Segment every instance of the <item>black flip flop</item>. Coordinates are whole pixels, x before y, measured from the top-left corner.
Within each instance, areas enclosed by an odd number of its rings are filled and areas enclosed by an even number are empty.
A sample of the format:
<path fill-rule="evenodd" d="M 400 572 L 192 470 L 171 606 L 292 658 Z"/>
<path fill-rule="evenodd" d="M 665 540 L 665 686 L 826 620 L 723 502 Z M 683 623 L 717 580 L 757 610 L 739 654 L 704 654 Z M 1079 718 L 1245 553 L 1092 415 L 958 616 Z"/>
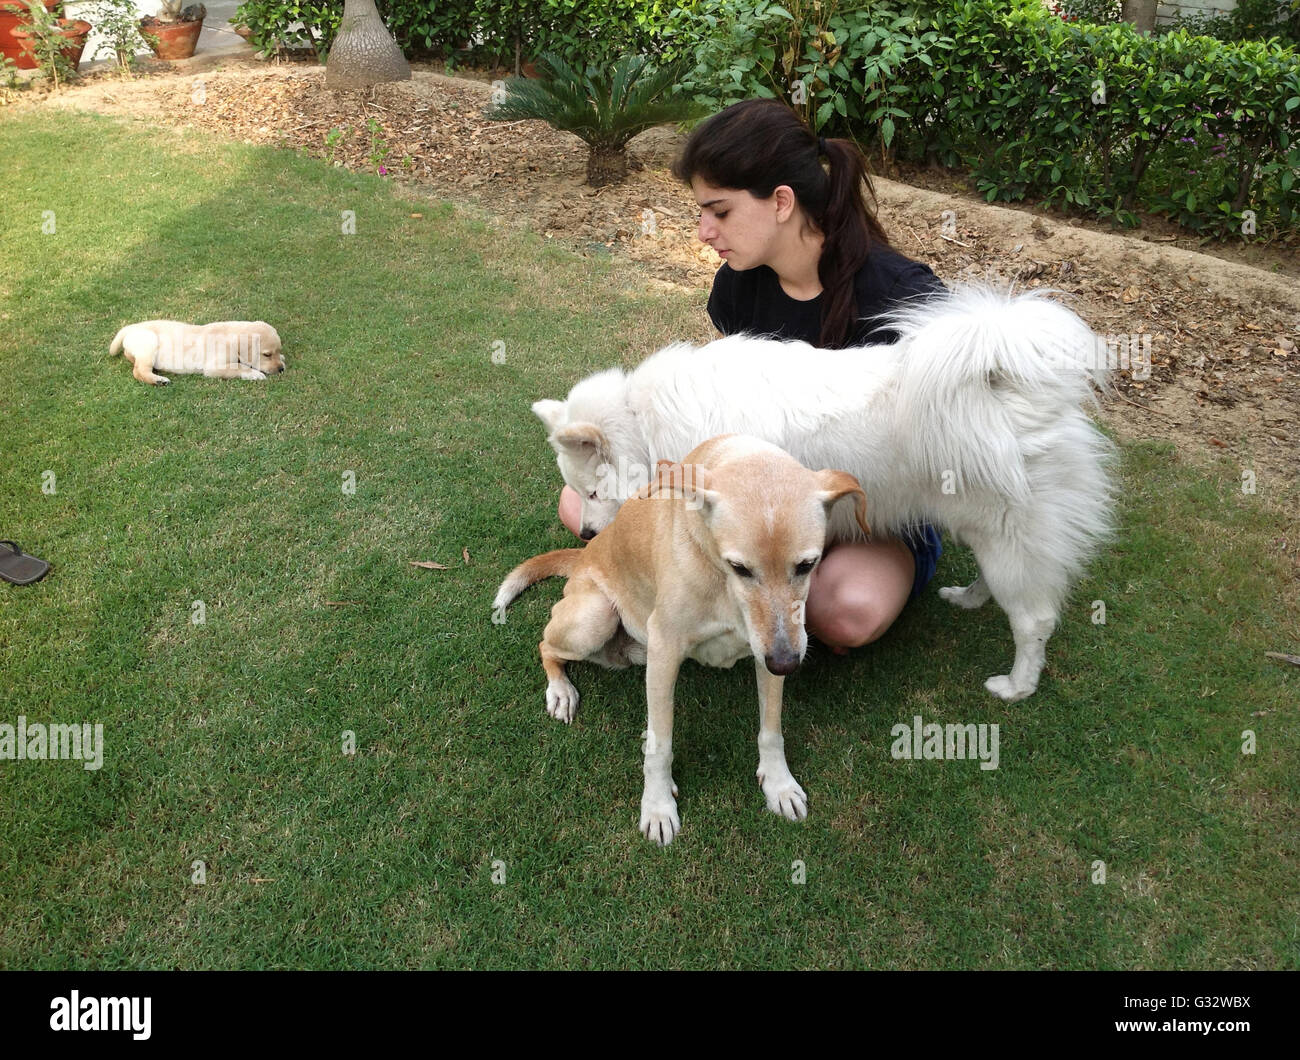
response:
<path fill-rule="evenodd" d="M 15 542 L 7 540 L 0 540 L 0 546 L 10 546 L 12 551 L 0 547 L 0 578 L 17 585 L 25 585 L 40 580 L 49 570 L 51 566 L 48 562 L 23 552 Z"/>

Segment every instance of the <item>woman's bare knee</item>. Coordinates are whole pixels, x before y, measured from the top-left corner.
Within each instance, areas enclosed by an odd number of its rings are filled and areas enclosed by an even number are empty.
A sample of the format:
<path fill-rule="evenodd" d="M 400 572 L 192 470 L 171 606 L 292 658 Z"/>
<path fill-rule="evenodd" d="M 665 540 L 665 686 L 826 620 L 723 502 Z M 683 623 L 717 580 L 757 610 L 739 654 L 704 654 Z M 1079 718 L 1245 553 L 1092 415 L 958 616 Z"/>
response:
<path fill-rule="evenodd" d="M 563 525 L 576 535 L 580 535 L 581 511 L 581 498 L 576 491 L 566 484 L 562 490 L 558 507 L 558 515 Z"/>
<path fill-rule="evenodd" d="M 898 612 L 870 593 L 855 592 L 850 589 L 835 593 L 820 606 L 814 608 L 810 599 L 807 624 L 810 632 L 829 646 L 849 648 L 858 647 L 876 641 L 892 624 Z"/>
<path fill-rule="evenodd" d="M 915 567 L 911 553 L 900 541 L 884 541 L 840 545 L 828 550 L 814 577 L 806 607 L 807 629 L 829 646 L 847 648 L 858 647 L 876 641 L 893 623 L 909 598 Z"/>

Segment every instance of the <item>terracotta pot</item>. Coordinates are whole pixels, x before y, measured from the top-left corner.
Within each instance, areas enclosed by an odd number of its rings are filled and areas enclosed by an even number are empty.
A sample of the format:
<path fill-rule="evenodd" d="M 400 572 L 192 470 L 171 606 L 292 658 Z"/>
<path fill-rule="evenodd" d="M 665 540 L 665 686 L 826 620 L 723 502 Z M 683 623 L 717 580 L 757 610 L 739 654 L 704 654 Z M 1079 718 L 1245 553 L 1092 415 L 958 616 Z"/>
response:
<path fill-rule="evenodd" d="M 203 23 L 202 19 L 190 22 L 177 21 L 173 22 L 160 21 L 150 17 L 141 20 L 140 28 L 147 40 L 151 37 L 157 37 L 157 43 L 150 41 L 156 56 L 160 59 L 171 61 L 190 58 L 194 55 Z"/>
<path fill-rule="evenodd" d="M 58 20 L 61 34 L 69 40 L 69 45 L 61 50 L 64 57 L 68 59 L 75 72 L 79 67 L 79 63 L 89 34 L 92 28 L 91 24 L 83 20 L 62 19 Z M 34 43 L 26 29 L 20 26 L 12 31 L 12 36 L 22 50 L 21 54 L 30 61 L 25 68 L 34 68 L 38 65 L 34 52 Z"/>
<path fill-rule="evenodd" d="M 23 49 L 13 37 L 11 32 L 17 27 L 30 21 L 27 5 L 11 0 L 7 2 L 0 0 L 0 53 L 14 60 L 20 69 L 35 69 L 37 64 L 31 53 Z M 52 11 L 63 0 L 43 0 L 45 8 Z"/>

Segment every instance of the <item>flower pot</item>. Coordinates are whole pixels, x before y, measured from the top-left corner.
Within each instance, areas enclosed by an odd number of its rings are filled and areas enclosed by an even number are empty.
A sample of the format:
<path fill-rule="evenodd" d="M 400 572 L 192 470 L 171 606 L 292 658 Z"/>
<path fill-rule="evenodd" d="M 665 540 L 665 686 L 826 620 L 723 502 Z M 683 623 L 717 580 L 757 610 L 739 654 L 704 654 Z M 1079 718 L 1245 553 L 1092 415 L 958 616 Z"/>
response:
<path fill-rule="evenodd" d="M 161 21 L 152 17 L 146 17 L 140 21 L 140 29 L 152 47 L 157 58 L 171 61 L 190 58 L 194 55 L 204 19 L 192 21 Z M 156 42 L 149 38 L 157 38 Z"/>
<path fill-rule="evenodd" d="M 18 67 L 24 69 L 35 69 L 37 64 L 30 51 L 24 50 L 12 36 L 12 31 L 21 25 L 30 22 L 27 6 L 17 0 L 0 0 L 0 53 L 15 61 Z M 63 0 L 41 0 L 47 10 L 53 10 Z"/>
<path fill-rule="evenodd" d="M 60 32 L 70 42 L 66 48 L 60 49 L 63 55 L 73 67 L 74 71 L 78 69 L 87 38 L 92 28 L 91 24 L 83 20 L 59 19 Z M 12 36 L 21 49 L 21 54 L 29 60 L 24 68 L 35 68 L 38 64 L 35 56 L 32 39 L 26 29 L 20 26 L 12 30 Z M 19 66 L 25 65 L 20 62 Z"/>

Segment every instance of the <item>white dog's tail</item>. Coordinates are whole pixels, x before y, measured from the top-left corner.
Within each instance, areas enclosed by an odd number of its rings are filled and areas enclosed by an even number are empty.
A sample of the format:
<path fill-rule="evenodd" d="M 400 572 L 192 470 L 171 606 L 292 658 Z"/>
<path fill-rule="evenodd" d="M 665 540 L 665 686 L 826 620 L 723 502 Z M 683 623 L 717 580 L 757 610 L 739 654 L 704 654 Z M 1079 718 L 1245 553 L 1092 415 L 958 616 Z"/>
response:
<path fill-rule="evenodd" d="M 128 325 L 121 328 L 112 341 L 109 350 L 110 355 L 116 355 L 120 353 L 122 348 L 124 335 L 131 325 Z"/>
<path fill-rule="evenodd" d="M 897 415 L 936 479 L 946 475 L 955 489 L 978 484 L 991 485 L 1009 497 L 1024 499 L 1029 495 L 1021 447 L 1040 415 L 1096 401 L 1093 385 L 1104 390 L 1108 383 L 1106 348 L 1079 315 L 1047 296 L 1051 291 L 1041 289 L 1017 294 L 980 286 L 963 286 L 955 291 L 897 305 L 880 318 L 899 333 L 900 363 Z M 971 436 L 978 436 L 982 445 L 967 444 Z"/>

